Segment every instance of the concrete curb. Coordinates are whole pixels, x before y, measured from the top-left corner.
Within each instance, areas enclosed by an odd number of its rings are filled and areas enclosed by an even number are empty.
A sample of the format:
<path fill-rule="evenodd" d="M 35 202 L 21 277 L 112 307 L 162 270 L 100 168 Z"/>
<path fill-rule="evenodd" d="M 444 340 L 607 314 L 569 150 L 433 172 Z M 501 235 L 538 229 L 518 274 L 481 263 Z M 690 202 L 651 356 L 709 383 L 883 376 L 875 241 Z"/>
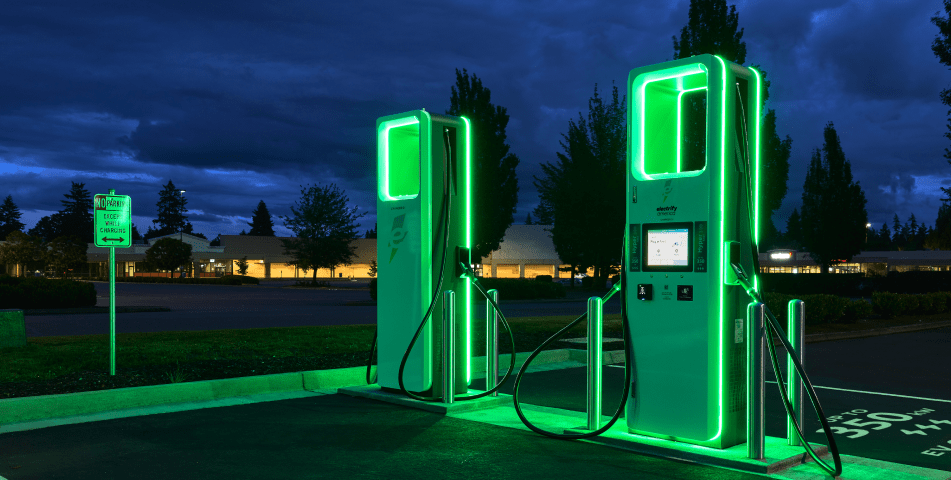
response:
<path fill-rule="evenodd" d="M 29 397 L 0 399 L 0 426 L 34 421 L 94 414 L 112 411 L 185 403 L 210 402 L 233 398 L 275 393 L 324 390 L 366 384 L 366 367 L 350 367 L 340 369 L 320 370 L 180 383 Z M 564 349 L 545 351 L 533 360 L 533 365 L 561 365 L 567 363 L 566 367 L 575 366 L 576 357 L 584 361 L 584 357 L 576 352 Z M 475 357 L 472 362 L 473 374 L 485 376 L 485 357 Z M 516 354 L 516 368 L 520 367 L 530 353 L 525 352 Z M 510 355 L 501 355 L 499 361 L 500 368 L 508 368 Z"/>
<path fill-rule="evenodd" d="M 299 372 L 149 386 L 7 399 L 0 400 L 0 425 L 71 416 L 93 414 L 101 412 L 179 403 L 212 401 L 235 397 L 240 397 L 270 393 L 336 388 L 365 382 L 365 367 L 352 367 L 340 369 Z"/>
<path fill-rule="evenodd" d="M 815 334 L 805 336 L 805 343 L 812 343 L 837 340 L 869 337 L 899 333 L 903 333 L 933 329 L 951 327 L 951 321 L 915 324 L 858 331 Z"/>

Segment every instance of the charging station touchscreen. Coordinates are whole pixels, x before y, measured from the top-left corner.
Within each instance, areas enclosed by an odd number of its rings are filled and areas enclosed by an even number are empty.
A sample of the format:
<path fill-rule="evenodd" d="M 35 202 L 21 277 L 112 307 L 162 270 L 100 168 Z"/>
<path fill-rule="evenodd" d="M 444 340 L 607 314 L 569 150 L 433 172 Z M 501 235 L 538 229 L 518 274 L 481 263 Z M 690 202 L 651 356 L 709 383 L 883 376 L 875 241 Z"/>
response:
<path fill-rule="evenodd" d="M 648 250 L 647 267 L 658 266 L 689 266 L 689 230 L 685 228 L 671 228 L 665 229 L 647 230 L 647 246 Z"/>

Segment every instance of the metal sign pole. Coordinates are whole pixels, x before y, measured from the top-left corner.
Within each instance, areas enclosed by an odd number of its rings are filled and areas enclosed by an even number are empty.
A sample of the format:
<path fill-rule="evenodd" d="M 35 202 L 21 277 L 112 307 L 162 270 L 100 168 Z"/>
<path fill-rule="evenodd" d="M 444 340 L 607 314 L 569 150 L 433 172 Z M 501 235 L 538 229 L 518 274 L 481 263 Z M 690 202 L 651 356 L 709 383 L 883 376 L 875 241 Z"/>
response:
<path fill-rule="evenodd" d="M 115 343 L 115 256 L 115 248 L 110 246 L 109 266 L 110 270 L 109 299 L 110 304 L 109 308 L 110 322 L 110 375 L 115 375 L 116 354 Z"/>

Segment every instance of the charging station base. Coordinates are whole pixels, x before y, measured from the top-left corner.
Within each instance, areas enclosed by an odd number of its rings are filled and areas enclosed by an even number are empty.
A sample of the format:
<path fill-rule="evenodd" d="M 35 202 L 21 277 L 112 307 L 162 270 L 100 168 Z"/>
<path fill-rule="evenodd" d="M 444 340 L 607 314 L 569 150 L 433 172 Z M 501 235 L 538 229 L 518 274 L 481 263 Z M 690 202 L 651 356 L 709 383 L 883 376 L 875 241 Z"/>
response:
<path fill-rule="evenodd" d="M 427 402 L 414 399 L 401 394 L 382 390 L 378 385 L 367 385 L 338 388 L 338 393 L 344 394 L 355 397 L 361 397 L 409 407 L 445 415 L 455 413 L 467 412 L 498 407 L 503 405 L 510 406 L 513 398 L 509 395 L 500 394 L 496 397 L 488 396 L 472 400 L 458 401 L 448 404 L 437 402 Z M 484 392 L 470 388 L 466 395 L 474 395 Z"/>
<path fill-rule="evenodd" d="M 592 443 L 600 444 L 638 453 L 751 472 L 761 474 L 773 474 L 807 462 L 812 461 L 801 446 L 789 446 L 786 439 L 766 436 L 765 441 L 765 456 L 761 461 L 748 458 L 748 448 L 746 443 L 723 449 L 711 448 L 628 433 L 625 425 L 616 425 L 600 436 L 586 440 Z M 813 444 L 816 453 L 822 458 L 828 457 L 828 446 Z M 587 430 L 569 428 L 564 433 L 583 433 Z"/>

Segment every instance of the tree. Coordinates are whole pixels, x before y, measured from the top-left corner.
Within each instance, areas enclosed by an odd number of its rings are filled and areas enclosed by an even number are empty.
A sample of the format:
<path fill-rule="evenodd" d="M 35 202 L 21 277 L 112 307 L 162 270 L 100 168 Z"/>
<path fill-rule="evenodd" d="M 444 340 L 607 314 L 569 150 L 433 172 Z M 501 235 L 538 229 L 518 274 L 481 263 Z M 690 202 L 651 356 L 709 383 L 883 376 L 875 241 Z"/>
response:
<path fill-rule="evenodd" d="M 220 244 L 221 240 L 220 238 L 221 234 L 219 233 L 214 239 L 210 241 L 209 246 L 213 247 L 222 245 Z"/>
<path fill-rule="evenodd" d="M 894 249 L 891 238 L 891 233 L 886 223 L 883 223 L 881 228 L 878 232 L 877 236 L 881 244 L 881 251 L 887 251 Z"/>
<path fill-rule="evenodd" d="M 156 228 L 149 227 L 145 237 L 147 239 L 164 236 L 172 233 L 181 232 L 190 233 L 190 226 L 184 213 L 186 209 L 187 200 L 181 192 L 174 184 L 171 180 L 167 183 L 159 193 L 159 199 L 156 204 L 157 208 L 157 218 L 151 221 Z"/>
<path fill-rule="evenodd" d="M 235 262 L 237 268 L 240 275 L 246 275 L 248 270 L 249 266 L 246 255 L 242 259 Z"/>
<path fill-rule="evenodd" d="M 944 202 L 939 208 L 937 218 L 935 222 L 934 230 L 928 237 L 925 244 L 926 248 L 942 250 L 951 250 L 951 204 Z"/>
<path fill-rule="evenodd" d="M 739 27 L 735 4 L 727 8 L 726 0 L 691 0 L 688 12 L 688 23 L 681 31 L 680 39 L 673 37 L 675 60 L 701 54 L 714 54 L 741 65 L 746 61 L 746 43 L 742 40 L 743 29 Z M 774 109 L 766 109 L 761 132 L 761 200 L 759 212 L 760 238 L 761 246 L 766 247 L 774 244 L 778 238 L 778 232 L 772 220 L 773 214 L 779 209 L 788 190 L 788 175 L 792 138 L 788 135 L 782 140 L 776 130 L 776 114 Z M 753 64 L 762 76 L 764 85 L 762 100 L 765 104 L 769 96 L 770 82 L 765 71 Z M 703 119 L 703 115 L 693 115 L 687 118 L 694 118 Z"/>
<path fill-rule="evenodd" d="M 84 183 L 71 182 L 71 187 L 69 192 L 65 194 L 66 200 L 60 200 L 64 208 L 58 213 L 61 215 L 60 222 L 61 231 L 59 236 L 68 235 L 79 237 L 85 243 L 94 243 L 93 224 L 93 203 L 91 194 L 85 187 Z"/>
<path fill-rule="evenodd" d="M 560 258 L 575 270 L 594 266 L 597 285 L 603 285 L 612 265 L 619 265 L 625 220 L 625 165 L 626 140 L 624 99 L 620 97 L 616 86 L 612 88 L 611 103 L 604 102 L 595 84 L 594 94 L 588 101 L 589 111 L 587 118 L 580 114 L 577 121 L 569 120 L 568 131 L 560 142 L 564 152 L 557 153 L 557 162 L 542 164 L 543 178 L 535 177 L 535 185 L 538 190 L 543 211 L 550 211 L 554 221 L 550 230 L 552 240 Z M 590 225 L 602 225 L 602 230 L 596 235 L 591 234 Z M 585 196 L 583 201 L 578 201 L 579 191 Z"/>
<path fill-rule="evenodd" d="M 88 243 L 83 241 L 78 236 L 70 235 L 66 235 L 55 238 L 47 244 L 46 255 L 46 262 L 53 271 L 56 276 L 71 277 L 70 273 L 73 269 L 77 269 L 87 263 L 87 251 Z"/>
<path fill-rule="evenodd" d="M 797 209 L 795 208 L 787 221 L 785 235 L 785 239 L 791 248 L 800 248 L 802 244 L 802 232 L 801 217 Z"/>
<path fill-rule="evenodd" d="M 29 236 L 34 236 L 44 240 L 55 238 L 62 235 L 63 231 L 61 225 L 61 216 L 58 212 L 54 214 L 42 217 L 33 228 L 28 231 Z"/>
<path fill-rule="evenodd" d="M 359 237 L 357 220 L 366 214 L 357 212 L 357 207 L 348 207 L 349 199 L 343 190 L 333 184 L 322 186 L 301 187 L 301 198 L 290 207 L 291 215 L 281 217 L 285 226 L 295 233 L 296 238 L 282 239 L 285 255 L 289 255 L 293 258 L 288 263 L 305 270 L 313 270 L 313 281 L 316 285 L 317 269 L 322 268 L 334 269 L 337 265 L 351 263 L 356 248 L 352 241 Z"/>
<path fill-rule="evenodd" d="M 816 262 L 822 266 L 822 272 L 826 272 L 833 261 L 844 260 L 849 261 L 854 255 L 859 253 L 864 242 L 867 219 L 866 198 L 858 182 L 853 181 L 850 163 L 846 158 L 833 123 L 829 122 L 824 130 L 824 144 L 821 150 L 815 149 L 804 183 L 802 198 L 802 217 L 803 243 Z"/>
<path fill-rule="evenodd" d="M 156 241 L 146 252 L 146 263 L 152 265 L 161 270 L 172 271 L 181 266 L 191 261 L 192 246 L 173 237 L 167 237 Z"/>
<path fill-rule="evenodd" d="M 64 235 L 74 235 L 80 237 L 85 243 L 93 243 L 93 218 L 92 214 L 93 202 L 90 194 L 83 183 L 71 182 L 70 191 L 63 196 L 67 198 L 61 201 L 63 209 L 51 215 L 42 217 L 34 227 L 29 231 L 29 235 L 41 237 L 45 242 Z"/>
<path fill-rule="evenodd" d="M 139 240 L 143 239 L 141 235 L 138 231 L 136 226 L 133 222 L 131 225 L 131 236 L 133 241 Z"/>
<path fill-rule="evenodd" d="M 513 222 L 518 193 L 518 186 L 515 170 L 519 162 L 518 157 L 509 152 L 510 147 L 506 142 L 506 129 L 509 119 L 506 108 L 491 104 L 490 90 L 484 87 L 481 80 L 474 74 L 470 77 L 466 70 L 456 70 L 456 85 L 451 88 L 450 107 L 446 114 L 467 117 L 471 123 L 473 144 L 471 148 L 473 153 L 471 176 L 473 212 L 481 220 L 473 224 L 471 257 L 475 259 L 481 259 L 498 249 L 506 231 Z"/>
<path fill-rule="evenodd" d="M 377 223 L 375 223 L 373 228 L 366 231 L 364 235 L 364 238 L 369 239 L 374 239 L 378 238 L 377 235 Z"/>
<path fill-rule="evenodd" d="M 370 263 L 370 267 L 369 270 L 368 275 L 375 278 L 377 276 L 378 266 L 376 259 L 372 259 Z"/>
<path fill-rule="evenodd" d="M 275 236 L 273 228 L 273 222 L 264 202 L 261 200 L 256 208 L 252 213 L 252 222 L 247 224 L 252 227 L 248 235 L 259 236 Z"/>
<path fill-rule="evenodd" d="M 4 263 L 17 265 L 21 276 L 24 276 L 26 271 L 32 271 L 38 269 L 45 270 L 46 258 L 45 253 L 46 249 L 44 244 L 42 238 L 25 234 L 19 231 L 15 231 L 6 236 L 6 243 L 0 246 L 0 259 Z"/>
<path fill-rule="evenodd" d="M 532 211 L 535 215 L 535 224 L 540 225 L 552 225 L 554 222 L 553 212 L 551 210 L 550 206 L 545 204 L 546 203 L 542 202 Z"/>
<path fill-rule="evenodd" d="M 525 225 L 531 225 L 533 224 L 531 214 L 529 213 L 526 218 L 525 223 Z"/>
<path fill-rule="evenodd" d="M 19 221 L 22 215 L 17 206 L 13 201 L 12 195 L 8 195 L 0 206 L 0 238 L 5 238 L 11 233 L 15 231 L 22 231 L 25 225 Z"/>
<path fill-rule="evenodd" d="M 940 63 L 951 68 L 951 0 L 944 0 L 945 17 L 937 15 L 931 18 L 931 22 L 938 27 L 939 31 L 932 43 L 932 50 L 934 54 L 938 59 Z M 951 139 L 951 89 L 945 89 L 941 91 L 940 96 L 942 103 L 949 107 L 948 113 L 949 117 L 946 123 L 947 129 L 945 133 L 946 138 Z M 946 197 L 941 200 L 947 204 L 951 201 L 951 188 L 945 187 L 940 187 Z M 951 165 L 951 149 L 946 148 L 944 155 L 948 160 Z"/>
<path fill-rule="evenodd" d="M 694 55 L 707 54 L 719 55 L 738 64 L 744 64 L 746 55 L 746 43 L 742 41 L 743 29 L 738 29 L 738 15 L 734 4 L 727 12 L 726 0 L 691 0 L 688 12 L 688 24 L 682 28 L 680 40 L 673 36 L 675 59 L 687 58 Z"/>

